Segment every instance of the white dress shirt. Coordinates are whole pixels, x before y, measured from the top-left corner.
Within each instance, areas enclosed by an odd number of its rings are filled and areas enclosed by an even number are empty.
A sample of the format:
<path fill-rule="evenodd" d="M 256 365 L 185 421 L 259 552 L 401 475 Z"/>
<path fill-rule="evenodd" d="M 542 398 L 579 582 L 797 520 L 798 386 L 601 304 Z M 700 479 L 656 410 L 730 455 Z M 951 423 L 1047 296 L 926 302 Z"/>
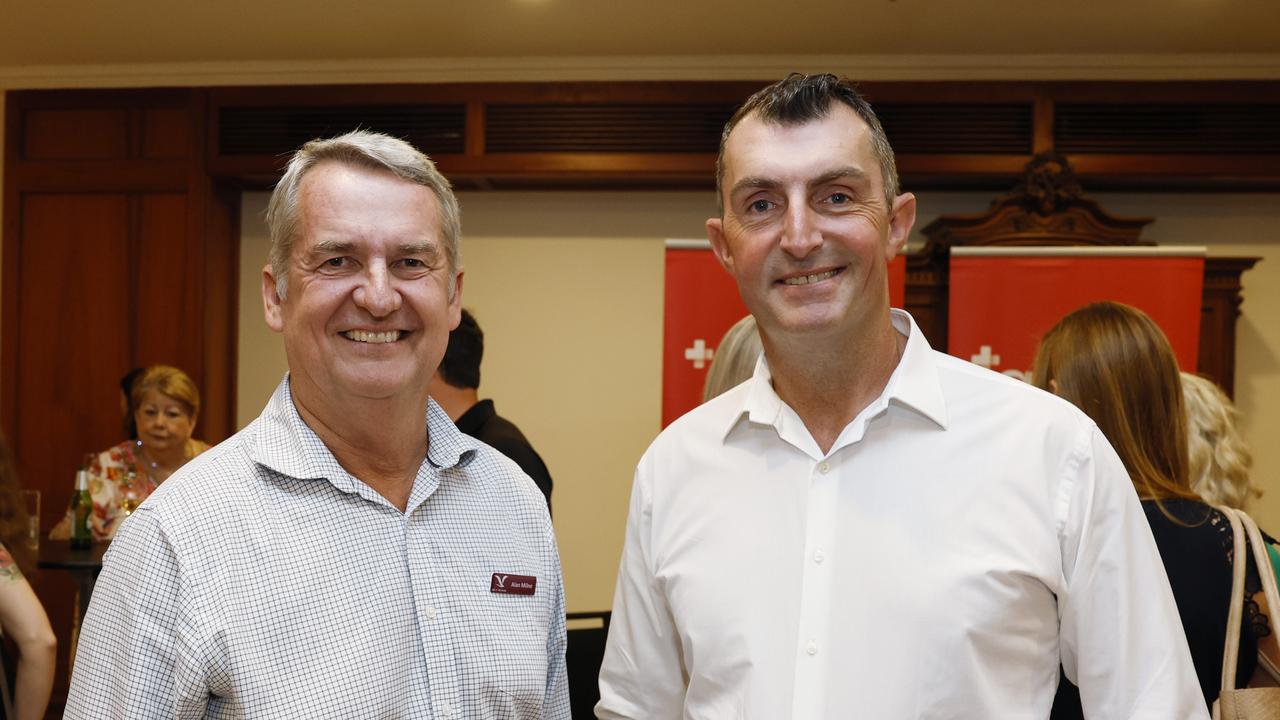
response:
<path fill-rule="evenodd" d="M 556 545 L 543 496 L 515 464 L 488 446 L 462 434 L 433 401 L 425 421 L 430 444 L 403 513 L 345 469 L 297 414 L 285 379 L 257 421 L 175 473 L 124 522 L 105 559 L 81 635 L 66 713 L 71 720 L 224 718 L 382 720 L 410 718 L 568 720 L 563 593 Z M 537 577 L 518 593 L 495 592 L 496 574 Z"/>
<path fill-rule="evenodd" d="M 904 353 L 882 394 L 844 429 L 829 452 L 823 454 L 796 413 L 776 395 L 763 357 L 751 380 L 685 415 L 661 433 L 640 461 L 636 474 L 597 711 L 600 718 L 808 719 L 1042 719 L 1048 716 L 1061 664 L 1080 687 L 1086 717 L 1118 720 L 1208 718 L 1174 602 L 1144 514 L 1123 465 L 1091 420 L 1068 403 L 1023 383 L 931 350 L 907 313 L 894 310 L 893 325 L 908 338 Z"/>

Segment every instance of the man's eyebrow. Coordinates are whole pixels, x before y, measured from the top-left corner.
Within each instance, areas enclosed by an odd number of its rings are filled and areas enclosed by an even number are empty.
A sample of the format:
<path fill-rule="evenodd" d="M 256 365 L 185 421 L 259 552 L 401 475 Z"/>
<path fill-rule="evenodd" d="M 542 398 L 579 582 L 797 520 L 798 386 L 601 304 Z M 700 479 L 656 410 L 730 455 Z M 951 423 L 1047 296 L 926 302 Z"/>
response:
<path fill-rule="evenodd" d="M 781 184 L 779 181 L 765 177 L 754 176 L 742 178 L 734 184 L 730 190 L 731 195 L 747 188 L 760 189 L 767 189 L 779 187 Z"/>
<path fill-rule="evenodd" d="M 350 252 L 354 246 L 352 242 L 341 240 L 330 239 L 328 240 L 320 240 L 310 249 L 309 255 L 313 256 L 336 253 L 343 253 Z"/>
<path fill-rule="evenodd" d="M 846 166 L 823 174 L 810 182 L 810 186 L 818 186 L 841 180 L 864 180 L 869 177 L 868 173 L 859 167 L 851 166 Z"/>
<path fill-rule="evenodd" d="M 424 254 L 433 257 L 439 254 L 439 248 L 436 243 L 427 241 L 411 242 L 402 243 L 397 246 L 397 251 L 402 255 L 413 255 Z"/>

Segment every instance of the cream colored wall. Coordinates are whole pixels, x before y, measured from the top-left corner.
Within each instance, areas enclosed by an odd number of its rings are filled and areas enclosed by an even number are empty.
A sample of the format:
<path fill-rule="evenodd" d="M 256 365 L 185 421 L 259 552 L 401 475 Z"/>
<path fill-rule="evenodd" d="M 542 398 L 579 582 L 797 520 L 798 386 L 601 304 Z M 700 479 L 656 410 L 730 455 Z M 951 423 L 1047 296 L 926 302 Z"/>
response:
<path fill-rule="evenodd" d="M 661 375 L 662 261 L 664 237 L 701 237 L 703 219 L 715 209 L 710 193 L 631 193 L 495 192 L 462 194 L 465 269 L 464 304 L 475 312 L 488 336 L 481 395 L 495 398 L 501 412 L 521 426 L 546 460 L 556 481 L 555 514 L 570 611 L 610 608 L 634 463 L 659 428 Z M 1266 528 L 1280 528 L 1280 445 L 1269 440 L 1280 435 L 1280 326 L 1270 319 L 1280 315 L 1280 195 L 1096 194 L 1096 198 L 1114 214 L 1157 217 L 1146 236 L 1165 244 L 1208 244 L 1211 254 L 1260 256 L 1265 259 L 1244 276 L 1245 300 L 1238 328 L 1236 394 L 1245 419 L 1245 434 L 1255 450 L 1257 478 L 1270 491 L 1254 508 Z M 255 416 L 285 368 L 278 338 L 264 328 L 257 281 L 267 248 L 261 221 L 265 195 L 248 194 L 244 203 L 239 419 L 242 424 Z M 991 193 L 921 193 L 918 229 L 942 213 L 982 211 L 991 200 Z M 917 231 L 912 244 L 924 241 Z"/>

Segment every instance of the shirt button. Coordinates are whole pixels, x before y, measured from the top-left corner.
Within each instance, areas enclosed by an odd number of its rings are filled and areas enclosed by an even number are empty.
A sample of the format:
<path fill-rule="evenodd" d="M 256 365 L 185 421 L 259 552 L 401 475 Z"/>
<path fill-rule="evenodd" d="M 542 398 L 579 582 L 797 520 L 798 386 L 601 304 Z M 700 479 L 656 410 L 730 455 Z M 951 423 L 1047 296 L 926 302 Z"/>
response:
<path fill-rule="evenodd" d="M 454 710 L 452 706 L 448 703 L 442 703 L 440 708 L 443 715 L 447 717 L 452 717 L 454 714 Z"/>
<path fill-rule="evenodd" d="M 820 564 L 824 561 L 825 557 L 824 553 L 820 550 L 816 550 L 813 555 L 813 562 Z"/>
<path fill-rule="evenodd" d="M 438 618 L 439 612 L 436 608 L 432 607 L 431 608 L 427 608 L 426 613 L 428 620 L 434 620 Z"/>
<path fill-rule="evenodd" d="M 818 469 L 820 473 L 825 475 L 829 472 L 830 468 L 829 463 L 824 461 L 818 465 Z"/>
<path fill-rule="evenodd" d="M 805 651 L 808 655 L 813 656 L 817 654 L 818 650 L 817 644 L 815 640 L 810 640 L 806 645 Z"/>

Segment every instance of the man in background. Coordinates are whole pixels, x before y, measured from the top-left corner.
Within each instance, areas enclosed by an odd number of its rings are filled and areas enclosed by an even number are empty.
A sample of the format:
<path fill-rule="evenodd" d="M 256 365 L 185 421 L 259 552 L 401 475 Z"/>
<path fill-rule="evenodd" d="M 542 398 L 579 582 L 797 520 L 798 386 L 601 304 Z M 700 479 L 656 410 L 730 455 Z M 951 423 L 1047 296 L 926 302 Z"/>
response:
<path fill-rule="evenodd" d="M 552 479 L 544 462 L 517 426 L 497 414 L 492 399 L 479 400 L 480 369 L 484 350 L 484 333 L 471 313 L 463 308 L 458 326 L 449 335 L 449 343 L 442 361 L 428 388 L 429 394 L 444 410 L 462 432 L 491 446 L 518 464 L 522 470 L 534 480 L 550 508 L 552 488 Z"/>

